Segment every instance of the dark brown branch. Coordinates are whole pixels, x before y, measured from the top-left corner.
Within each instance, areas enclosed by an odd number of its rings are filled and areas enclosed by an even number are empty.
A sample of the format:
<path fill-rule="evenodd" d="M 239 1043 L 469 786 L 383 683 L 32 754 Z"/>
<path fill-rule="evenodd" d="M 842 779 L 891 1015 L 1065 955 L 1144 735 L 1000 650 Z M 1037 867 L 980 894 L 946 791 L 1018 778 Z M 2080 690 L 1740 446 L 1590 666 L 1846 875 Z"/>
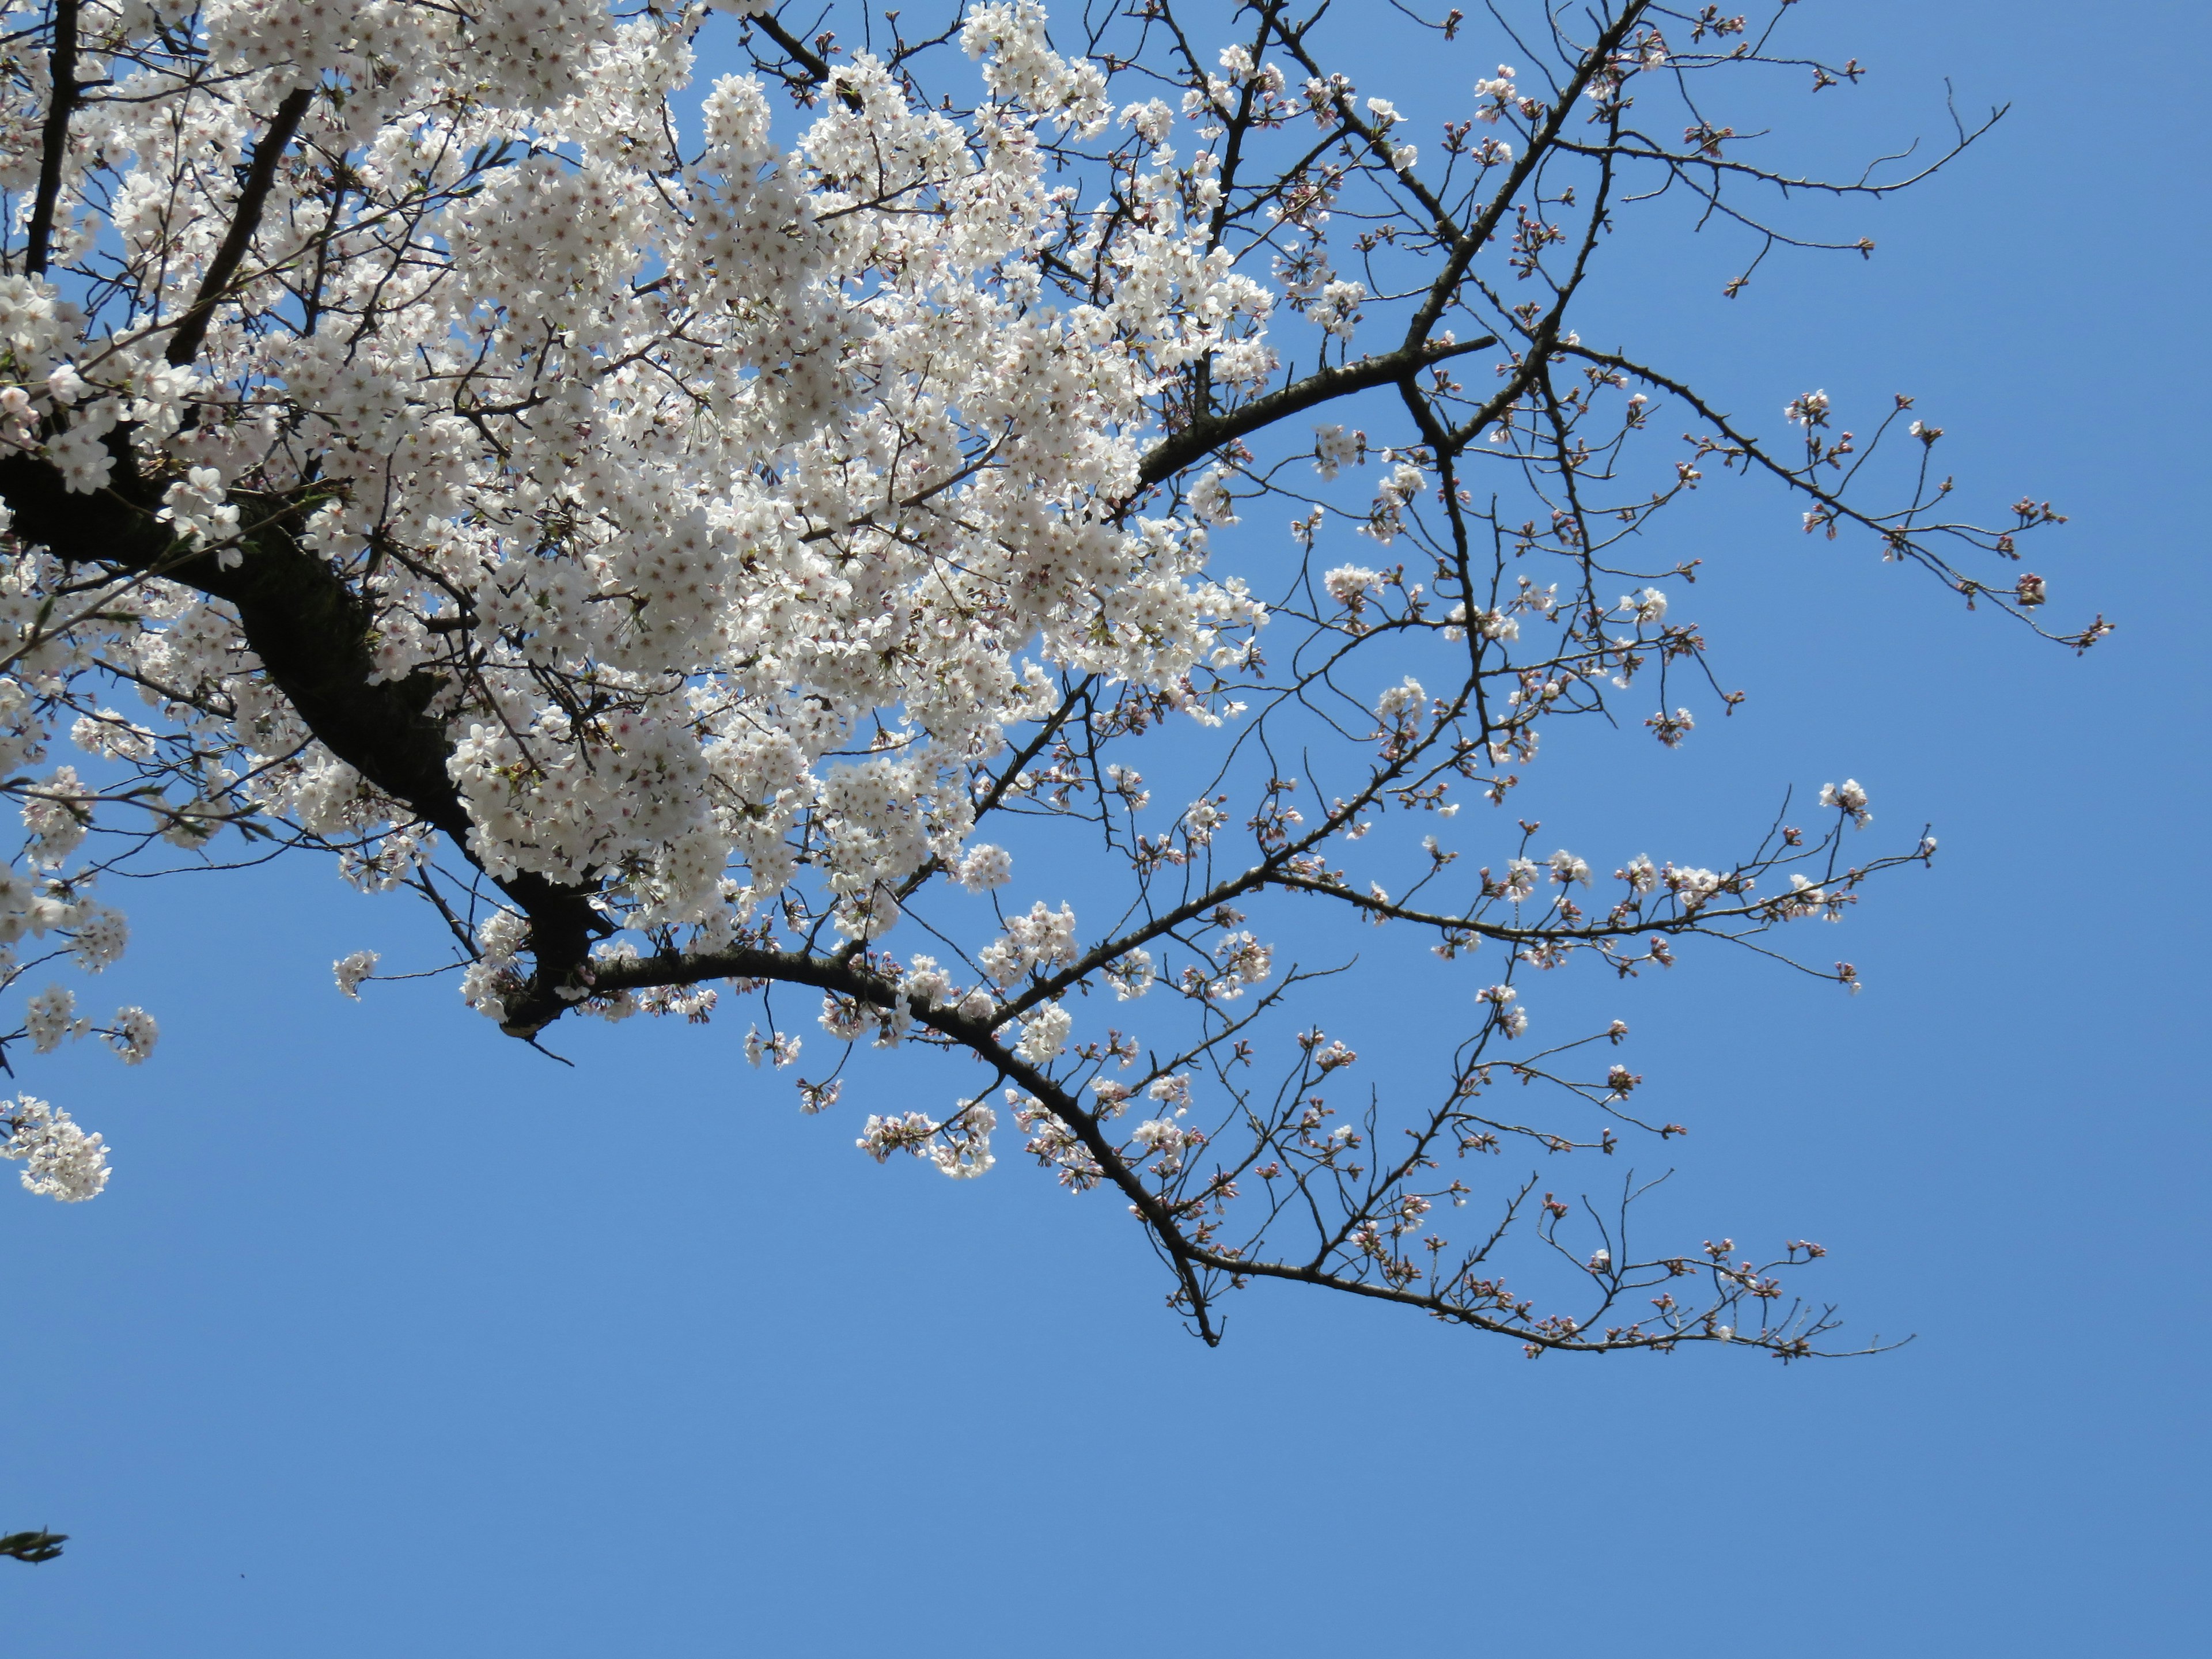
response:
<path fill-rule="evenodd" d="M 51 462 L 18 452 L 0 459 L 0 498 L 14 514 L 14 533 L 27 544 L 43 544 L 63 560 L 137 573 L 154 572 L 229 605 L 266 673 L 318 740 L 380 791 L 467 854 L 472 820 L 446 768 L 450 746 L 443 723 L 427 712 L 442 682 L 420 670 L 397 684 L 374 682 L 371 607 L 325 559 L 299 544 L 298 529 L 319 502 L 316 497 L 254 502 L 260 522 L 228 570 L 212 550 L 185 553 L 158 517 L 161 489 L 139 474 L 125 429 L 107 440 L 115 466 L 108 487 L 89 495 L 70 493 Z M 589 903 L 589 890 L 526 872 L 495 879 L 499 890 L 529 919 L 535 972 L 503 1025 L 513 1036 L 532 1036 L 568 1006 L 557 991 L 572 982 L 605 926 Z"/>
<path fill-rule="evenodd" d="M 744 20 L 753 27 L 757 27 L 817 82 L 827 83 L 831 67 L 825 58 L 811 49 L 787 29 L 773 15 L 763 14 Z"/>
<path fill-rule="evenodd" d="M 994 1022 L 974 1018 L 901 992 L 896 984 L 854 965 L 803 952 L 738 946 L 707 954 L 668 953 L 599 965 L 591 973 L 590 988 L 596 994 L 735 978 L 807 985 L 883 1008 L 903 1004 L 917 1022 L 966 1048 L 1042 1103 L 1075 1134 L 1162 1243 L 1184 1288 L 1200 1334 L 1210 1346 L 1218 1343 L 1220 1334 L 1208 1316 L 1205 1293 L 1194 1269 L 1199 1257 L 1177 1225 L 1167 1202 L 1143 1185 L 1092 1115 L 1083 1110 L 1060 1085 L 999 1041 Z"/>
<path fill-rule="evenodd" d="M 179 325 L 167 353 L 167 361 L 177 367 L 189 364 L 197 356 L 217 307 L 225 297 L 259 225 L 278 161 L 290 143 L 315 93 L 313 88 L 301 88 L 287 94 L 254 151 L 231 224 L 205 274 L 197 296 Z"/>
<path fill-rule="evenodd" d="M 1496 337 L 1486 336 L 1469 342 L 1437 343 L 1406 347 L 1316 374 L 1223 414 L 1201 419 L 1161 440 L 1146 453 L 1139 465 L 1139 478 L 1146 486 L 1159 483 L 1210 453 L 1237 439 L 1327 401 L 1404 380 L 1432 364 L 1498 345 Z"/>
<path fill-rule="evenodd" d="M 33 276 L 45 273 L 69 137 L 69 125 L 80 88 L 76 76 L 79 0 L 56 0 L 51 52 L 49 103 L 44 123 L 40 175 L 28 228 L 25 269 Z"/>
<path fill-rule="evenodd" d="M 324 559 L 300 545 L 296 534 L 313 501 L 267 501 L 265 521 L 245 543 L 234 568 L 226 570 L 213 552 L 185 553 L 158 517 L 161 490 L 139 474 L 125 428 L 107 441 L 115 464 L 110 486 L 89 496 L 70 492 L 51 463 L 21 453 L 0 460 L 0 497 L 15 515 L 15 534 L 67 561 L 161 575 L 232 605 L 249 645 L 314 737 L 382 793 L 447 836 L 466 855 L 471 820 L 445 768 L 449 747 L 443 725 L 427 712 L 442 682 L 419 671 L 398 684 L 374 683 L 369 606 Z M 495 879 L 497 887 L 530 919 L 534 974 L 502 1028 L 526 1040 L 563 1011 L 559 988 L 572 984 L 604 924 L 589 905 L 589 890 L 528 873 Z M 312 86 L 288 93 L 255 148 L 229 228 L 170 343 L 166 358 L 178 367 L 194 361 L 258 230 L 277 167 L 315 95 Z"/>
<path fill-rule="evenodd" d="M 757 28 L 805 72 L 806 76 L 817 83 L 827 86 L 833 70 L 826 57 L 809 48 L 771 15 L 764 14 L 744 20 L 750 26 Z M 838 94 L 848 107 L 857 110 L 863 106 L 863 101 L 858 94 L 847 88 Z"/>

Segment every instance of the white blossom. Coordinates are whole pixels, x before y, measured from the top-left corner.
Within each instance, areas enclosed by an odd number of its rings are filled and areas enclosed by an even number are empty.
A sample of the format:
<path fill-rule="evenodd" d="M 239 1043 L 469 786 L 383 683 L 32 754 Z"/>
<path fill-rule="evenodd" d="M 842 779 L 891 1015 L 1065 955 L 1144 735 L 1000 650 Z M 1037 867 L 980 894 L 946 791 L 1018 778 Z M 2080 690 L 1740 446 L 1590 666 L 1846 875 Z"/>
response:
<path fill-rule="evenodd" d="M 1323 588 L 1336 604 L 1357 615 L 1363 610 L 1368 595 L 1380 585 L 1380 574 L 1364 567 L 1345 565 L 1334 568 L 1324 574 Z"/>
<path fill-rule="evenodd" d="M 1073 1016 L 1057 1002 L 1049 1002 L 1036 1011 L 1024 1021 L 1022 1035 L 1015 1051 L 1032 1066 L 1043 1066 L 1061 1054 L 1073 1025 Z"/>
<path fill-rule="evenodd" d="M 995 845 L 984 844 L 970 848 L 957 867 L 957 878 L 970 892 L 980 892 L 1002 886 L 1012 876 L 1012 859 L 1006 850 Z"/>
<path fill-rule="evenodd" d="M 1064 904 L 1056 911 L 1048 911 L 1041 900 L 1027 914 L 1010 918 L 1004 935 L 979 954 L 981 965 L 993 980 L 1002 986 L 1013 983 L 1035 969 L 1055 966 L 1073 961 L 1079 952 L 1076 919 L 1072 908 Z"/>
<path fill-rule="evenodd" d="M 1868 794 L 1856 780 L 1848 779 L 1840 785 L 1831 783 L 1823 786 L 1820 796 L 1820 805 L 1838 811 L 1862 830 L 1872 823 L 1872 815 L 1868 810 Z"/>
<path fill-rule="evenodd" d="M 160 1035 L 155 1018 L 141 1007 L 127 1006 L 119 1008 L 114 1015 L 107 1042 L 129 1066 L 139 1064 L 150 1056 Z"/>
<path fill-rule="evenodd" d="M 1316 426 L 1315 467 L 1324 479 L 1334 479 L 1344 465 L 1356 464 L 1364 453 L 1365 441 L 1364 433 L 1349 430 L 1340 423 Z"/>
<path fill-rule="evenodd" d="M 1416 717 L 1425 706 L 1426 692 L 1419 681 L 1408 676 L 1397 685 L 1388 689 L 1378 697 L 1376 708 L 1376 716 L 1386 729 L 1397 727 L 1413 717 Z"/>
<path fill-rule="evenodd" d="M 1194 516 L 1202 524 L 1216 526 L 1236 523 L 1237 516 L 1225 476 L 1217 469 L 1203 475 L 1190 486 L 1188 501 Z"/>
<path fill-rule="evenodd" d="M 1810 427 L 1826 424 L 1830 404 L 1827 394 L 1822 390 L 1800 395 L 1790 402 L 1784 410 L 1785 416 L 1791 423 Z"/>
<path fill-rule="evenodd" d="M 20 1179 L 26 1190 L 64 1202 L 82 1201 L 98 1196 L 109 1179 L 106 1149 L 102 1135 L 85 1133 L 66 1113 L 30 1096 L 20 1096 L 11 1103 L 0 1103 L 0 1126 L 9 1129 L 8 1139 L 0 1146 L 0 1155 L 26 1164 Z"/>
<path fill-rule="evenodd" d="M 1483 101 L 1475 112 L 1477 118 L 1493 125 L 1501 115 L 1510 110 L 1516 96 L 1517 70 L 1510 65 L 1499 64 L 1494 77 L 1478 80 L 1474 85 L 1475 96 Z"/>
<path fill-rule="evenodd" d="M 158 519 L 173 526 L 190 547 L 230 541 L 239 528 L 239 507 L 225 501 L 221 472 L 212 467 L 195 467 L 167 489 Z M 218 555 L 219 562 L 227 568 L 242 563 L 242 555 L 234 549 L 226 549 Z"/>
<path fill-rule="evenodd" d="M 65 1037 L 82 1035 L 86 1027 L 74 1018 L 75 995 L 66 987 L 52 986 L 29 999 L 26 1007 L 25 1027 L 36 1051 L 43 1053 L 55 1049 Z"/>
<path fill-rule="evenodd" d="M 333 975 L 338 988 L 346 996 L 358 1000 L 359 987 L 363 981 L 373 976 L 380 959 L 379 952 L 362 949 L 333 962 Z"/>
<path fill-rule="evenodd" d="M 1563 886 L 1578 884 L 1587 886 L 1590 882 L 1590 870 L 1587 861 L 1562 848 L 1554 852 L 1546 861 L 1553 881 Z"/>

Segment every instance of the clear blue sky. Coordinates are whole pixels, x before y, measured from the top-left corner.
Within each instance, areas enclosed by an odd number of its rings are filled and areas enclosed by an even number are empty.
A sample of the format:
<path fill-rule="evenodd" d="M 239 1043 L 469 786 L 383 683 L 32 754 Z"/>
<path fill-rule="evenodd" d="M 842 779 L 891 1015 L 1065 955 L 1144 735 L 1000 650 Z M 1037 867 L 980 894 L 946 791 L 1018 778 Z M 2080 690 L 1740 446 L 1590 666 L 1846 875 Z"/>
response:
<path fill-rule="evenodd" d="M 1154 1261 L 1117 1205 L 1073 1200 L 1013 1158 L 971 1184 L 861 1159 L 848 1118 L 808 1121 L 739 1058 L 744 1024 L 568 1031 L 568 1072 L 500 1040 L 441 984 L 337 996 L 328 963 L 351 948 L 434 949 L 405 907 L 356 899 L 320 867 L 183 880 L 128 895 L 138 940 L 112 988 L 161 1018 L 161 1053 L 131 1072 L 86 1051 L 26 1076 L 110 1136 L 118 1173 L 100 1202 L 70 1208 L 0 1193 L 8 1288 L 0 1523 L 72 1533 L 60 1562 L 0 1568 L 0 1652 L 45 1659 L 1155 1653 L 1750 1656 L 2182 1654 L 2203 1650 L 2207 981 L 2193 918 L 2159 896 L 2205 860 L 2203 109 L 2194 6 L 1806 3 L 1873 72 L 1830 137 L 1940 135 L 1947 74 L 1967 111 L 2010 99 L 2013 115 L 1955 172 L 1868 216 L 1877 259 L 1776 266 L 1728 305 L 1695 252 L 1619 295 L 1623 334 L 1702 363 L 1723 404 L 1762 413 L 1813 385 L 1854 398 L 1917 392 L 1971 501 L 2051 498 L 2073 523 L 2033 557 L 2063 617 L 2103 609 L 2122 629 L 2081 662 L 1957 608 L 1859 548 L 1806 542 L 1778 498 L 1722 492 L 1673 533 L 1708 542 L 1697 605 L 1746 711 L 1678 756 L 1636 754 L 1628 810 L 1563 778 L 1545 811 L 1596 856 L 1670 848 L 1769 804 L 1780 784 L 1857 775 L 1890 828 L 1932 820 L 1944 854 L 1834 935 L 1870 982 L 1856 1000 L 1715 955 L 1631 992 L 1640 1069 L 1693 1130 L 1666 1214 L 1679 1229 L 1820 1238 L 1854 1330 L 1920 1334 L 1889 1358 L 1789 1368 L 1722 1352 L 1575 1363 L 1306 1292 L 1242 1297 L 1218 1352 L 1181 1334 Z M 1437 108 L 1504 52 L 1477 46 L 1445 64 L 1367 65 L 1362 90 Z M 1376 969 L 1346 997 L 1344 1036 L 1383 1041 L 1391 1009 L 1428 988 Z"/>

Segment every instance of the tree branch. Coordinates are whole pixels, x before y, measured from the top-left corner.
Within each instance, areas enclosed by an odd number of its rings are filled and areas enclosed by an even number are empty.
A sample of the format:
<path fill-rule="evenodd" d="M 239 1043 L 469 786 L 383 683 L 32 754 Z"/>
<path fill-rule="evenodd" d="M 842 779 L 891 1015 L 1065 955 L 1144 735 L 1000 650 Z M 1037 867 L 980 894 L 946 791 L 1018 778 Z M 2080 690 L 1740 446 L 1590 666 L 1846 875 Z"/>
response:
<path fill-rule="evenodd" d="M 228 604 L 264 669 L 319 743 L 468 856 L 472 819 L 446 769 L 450 746 L 443 724 L 427 712 L 443 682 L 420 670 L 397 684 L 378 682 L 368 640 L 374 619 L 368 605 L 326 561 L 298 544 L 298 528 L 320 497 L 270 501 L 234 568 L 224 569 L 214 550 L 182 553 L 171 531 L 156 519 L 161 491 L 139 474 L 125 428 L 107 439 L 114 465 L 110 485 L 88 495 L 70 492 L 51 462 L 20 452 L 0 459 L 0 498 L 14 514 L 14 532 L 26 544 L 44 544 L 62 559 L 159 574 Z M 568 1006 L 558 989 L 572 983 L 604 925 L 589 903 L 589 890 L 525 872 L 492 879 L 529 920 L 536 971 L 502 1026 L 511 1036 L 532 1036 Z"/>
<path fill-rule="evenodd" d="M 1401 381 L 1432 364 L 1498 345 L 1494 335 L 1470 341 L 1409 345 L 1333 369 L 1323 370 L 1237 409 L 1196 422 L 1163 439 L 1146 453 L 1139 467 L 1139 480 L 1147 486 L 1157 484 L 1229 442 L 1328 400 Z"/>
<path fill-rule="evenodd" d="M 830 73 L 830 66 L 825 58 L 811 50 L 790 32 L 771 14 L 763 13 L 746 19 L 746 22 L 757 28 L 816 81 L 826 83 Z"/>
<path fill-rule="evenodd" d="M 44 121 L 40 175 L 28 228 L 25 269 L 33 276 L 45 273 L 69 137 L 69 125 L 80 90 L 76 74 L 79 0 L 56 0 L 50 64 L 50 100 Z"/>
<path fill-rule="evenodd" d="M 757 27 L 804 70 L 808 78 L 827 87 L 834 68 L 824 56 L 811 50 L 783 26 L 772 14 L 763 14 L 744 20 L 752 27 Z M 840 90 L 839 98 L 848 108 L 858 110 L 863 107 L 863 99 L 849 88 Z"/>
<path fill-rule="evenodd" d="M 258 230 L 279 159 L 289 146 L 315 93 L 312 86 L 288 93 L 254 151 L 228 231 L 208 268 L 195 300 L 180 321 L 167 350 L 167 360 L 173 366 L 188 365 L 197 356 L 215 313 Z"/>

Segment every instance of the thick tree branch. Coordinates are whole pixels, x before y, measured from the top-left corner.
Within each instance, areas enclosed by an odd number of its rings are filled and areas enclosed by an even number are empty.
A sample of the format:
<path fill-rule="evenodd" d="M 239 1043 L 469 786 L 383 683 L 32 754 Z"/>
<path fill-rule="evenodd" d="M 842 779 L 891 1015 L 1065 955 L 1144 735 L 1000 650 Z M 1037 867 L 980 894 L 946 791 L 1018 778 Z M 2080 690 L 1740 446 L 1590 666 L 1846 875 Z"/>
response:
<path fill-rule="evenodd" d="M 40 174 L 28 227 L 25 269 L 32 276 L 45 273 L 69 139 L 70 120 L 77 103 L 80 88 L 76 78 L 79 0 L 56 0 L 50 64 L 49 101 L 43 125 Z"/>
<path fill-rule="evenodd" d="M 830 72 L 830 65 L 825 58 L 813 51 L 790 32 L 773 14 L 762 14 L 745 19 L 746 22 L 764 34 L 817 82 L 827 83 Z"/>
<path fill-rule="evenodd" d="M 1147 486 L 1158 484 L 1228 443 L 1329 400 L 1404 380 L 1430 365 L 1497 345 L 1494 335 L 1467 342 L 1422 343 L 1321 372 L 1223 414 L 1203 418 L 1159 441 L 1145 455 L 1139 465 L 1139 479 Z"/>
<path fill-rule="evenodd" d="M 825 56 L 810 48 L 771 14 L 763 14 L 745 19 L 747 24 L 760 30 L 816 83 L 827 87 L 834 69 Z M 850 109 L 861 109 L 864 101 L 857 93 L 847 88 L 839 92 L 840 100 Z"/>
<path fill-rule="evenodd" d="M 442 683 L 420 670 L 399 683 L 378 683 L 369 640 L 374 618 L 368 604 L 325 560 L 300 545 L 297 532 L 319 498 L 261 502 L 260 523 L 233 568 L 225 569 L 215 551 L 185 552 L 157 516 L 161 491 L 140 476 L 125 431 L 107 441 L 115 467 L 108 487 L 88 495 L 70 492 L 51 462 L 19 453 L 0 459 L 0 497 L 14 515 L 14 533 L 27 544 L 44 544 L 64 560 L 136 573 L 153 572 L 230 605 L 261 665 L 319 743 L 468 856 L 471 819 L 446 769 L 450 744 L 443 723 L 428 712 Z M 536 973 L 505 1026 L 514 1036 L 532 1036 L 568 1006 L 557 994 L 586 959 L 591 941 L 605 929 L 589 903 L 588 890 L 527 872 L 495 878 L 497 887 L 530 919 Z"/>
<path fill-rule="evenodd" d="M 167 362 L 175 366 L 187 365 L 197 357 L 216 308 L 223 300 L 259 226 L 278 161 L 289 144 L 315 93 L 312 87 L 288 93 L 256 148 L 227 234 L 205 273 L 194 301 L 180 320 L 167 352 Z"/>

